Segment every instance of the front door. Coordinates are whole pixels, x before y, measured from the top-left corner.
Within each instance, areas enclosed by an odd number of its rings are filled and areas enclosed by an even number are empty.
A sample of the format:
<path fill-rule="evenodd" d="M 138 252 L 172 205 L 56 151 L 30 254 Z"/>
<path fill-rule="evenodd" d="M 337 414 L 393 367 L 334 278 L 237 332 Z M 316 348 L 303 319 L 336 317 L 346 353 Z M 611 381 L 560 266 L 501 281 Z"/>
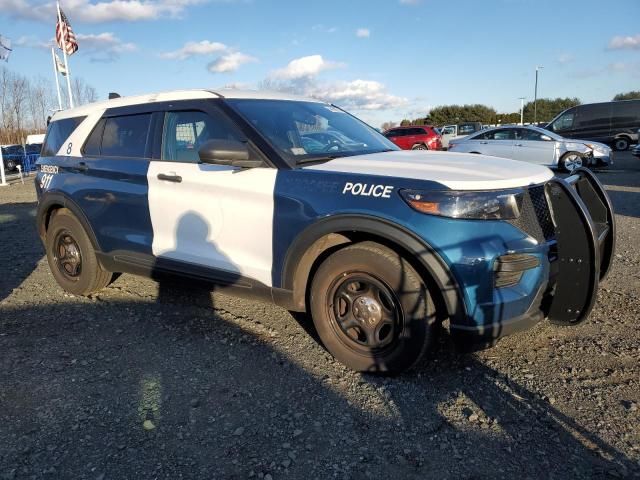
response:
<path fill-rule="evenodd" d="M 240 169 L 228 166 L 199 163 L 198 149 L 205 142 L 212 139 L 230 139 L 244 141 L 244 137 L 218 110 L 207 111 L 170 111 L 165 114 L 161 159 L 152 161 L 148 170 L 149 202 L 153 232 L 152 249 L 160 264 L 163 260 L 179 262 L 183 268 L 207 267 L 221 274 L 220 278 L 236 278 L 247 277 L 271 287 L 272 250 L 273 196 L 277 169 L 271 168 Z"/>

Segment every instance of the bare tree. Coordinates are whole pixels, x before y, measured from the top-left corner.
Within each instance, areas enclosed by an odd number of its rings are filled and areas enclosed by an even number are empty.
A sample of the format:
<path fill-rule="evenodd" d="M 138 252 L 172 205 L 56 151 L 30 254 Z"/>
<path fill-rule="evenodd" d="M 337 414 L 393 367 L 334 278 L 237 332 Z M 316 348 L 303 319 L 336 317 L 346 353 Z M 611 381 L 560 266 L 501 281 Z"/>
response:
<path fill-rule="evenodd" d="M 46 127 L 46 119 L 57 105 L 53 86 L 51 81 L 43 77 L 30 78 L 17 74 L 2 65 L 0 72 L 0 144 L 19 144 L 29 133 L 42 133 Z M 79 104 L 95 101 L 98 97 L 95 88 L 80 79 L 74 84 Z"/>
<path fill-rule="evenodd" d="M 82 105 L 94 102 L 98 100 L 97 90 L 92 86 L 88 84 L 80 77 L 74 77 L 72 81 L 72 92 L 74 100 L 74 105 Z"/>
<path fill-rule="evenodd" d="M 382 124 L 381 127 L 382 130 L 385 131 L 398 125 L 396 124 L 398 123 L 391 121 L 387 121 Z"/>

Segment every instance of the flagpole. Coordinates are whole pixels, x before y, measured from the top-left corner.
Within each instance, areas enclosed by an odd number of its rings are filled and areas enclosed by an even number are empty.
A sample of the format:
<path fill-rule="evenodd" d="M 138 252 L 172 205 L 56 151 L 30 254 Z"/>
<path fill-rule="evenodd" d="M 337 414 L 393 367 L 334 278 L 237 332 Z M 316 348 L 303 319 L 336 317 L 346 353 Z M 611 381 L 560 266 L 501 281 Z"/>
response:
<path fill-rule="evenodd" d="M 59 107 L 59 110 L 62 110 L 62 104 L 60 88 L 59 81 L 59 74 L 58 70 L 55 56 L 54 47 L 52 47 L 51 50 L 54 70 L 54 74 L 56 86 L 57 95 Z"/>
<path fill-rule="evenodd" d="M 63 44 L 62 53 L 63 51 L 63 56 L 66 72 L 66 76 L 68 92 L 69 102 L 70 108 L 74 107 L 71 87 L 70 76 L 70 70 L 68 64 L 66 50 L 66 36 L 61 34 Z M 61 27 L 62 24 L 62 20 L 60 6 L 58 1 L 56 1 L 57 6 L 58 22 Z"/>

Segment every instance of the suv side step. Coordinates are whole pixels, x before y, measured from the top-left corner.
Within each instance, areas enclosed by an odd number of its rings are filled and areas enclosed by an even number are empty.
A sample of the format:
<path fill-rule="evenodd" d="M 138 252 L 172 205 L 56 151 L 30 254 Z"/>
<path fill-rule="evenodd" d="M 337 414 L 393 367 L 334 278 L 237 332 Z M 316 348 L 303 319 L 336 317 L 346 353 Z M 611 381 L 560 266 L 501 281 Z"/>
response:
<path fill-rule="evenodd" d="M 546 191 L 556 229 L 556 261 L 551 264 L 555 274 L 549 298 L 545 305 L 545 314 L 552 323 L 563 325 L 575 325 L 586 319 L 592 309 L 596 299 L 599 282 L 605 278 L 611 267 L 615 246 L 615 220 L 611 202 L 603 186 L 594 174 L 588 169 L 581 168 L 574 171 L 573 175 L 565 179 L 555 178 L 549 182 Z"/>

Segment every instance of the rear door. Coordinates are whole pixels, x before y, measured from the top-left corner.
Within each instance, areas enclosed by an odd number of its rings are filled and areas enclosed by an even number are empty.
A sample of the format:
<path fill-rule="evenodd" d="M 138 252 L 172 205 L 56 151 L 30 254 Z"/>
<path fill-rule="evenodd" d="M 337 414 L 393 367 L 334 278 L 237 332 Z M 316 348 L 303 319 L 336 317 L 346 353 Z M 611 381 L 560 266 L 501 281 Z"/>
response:
<path fill-rule="evenodd" d="M 247 141 L 243 134 L 214 106 L 208 104 L 200 108 L 181 109 L 178 105 L 164 113 L 160 159 L 152 161 L 147 175 L 149 186 L 149 206 L 154 235 L 152 248 L 159 265 L 173 266 L 179 264 L 182 269 L 199 269 L 203 267 L 213 270 L 213 276 L 222 281 L 236 281 L 241 277 L 251 278 L 271 287 L 274 190 L 277 169 L 273 168 L 240 169 L 235 167 L 200 163 L 197 150 L 206 140 L 217 139 Z"/>
<path fill-rule="evenodd" d="M 513 153 L 513 159 L 549 166 L 553 165 L 555 149 L 555 143 L 549 137 L 538 131 L 524 128 L 515 129 L 515 138 Z"/>
<path fill-rule="evenodd" d="M 515 128 L 499 128 L 479 135 L 474 139 L 478 140 L 477 146 L 479 153 L 505 158 L 512 158 L 515 140 Z"/>

